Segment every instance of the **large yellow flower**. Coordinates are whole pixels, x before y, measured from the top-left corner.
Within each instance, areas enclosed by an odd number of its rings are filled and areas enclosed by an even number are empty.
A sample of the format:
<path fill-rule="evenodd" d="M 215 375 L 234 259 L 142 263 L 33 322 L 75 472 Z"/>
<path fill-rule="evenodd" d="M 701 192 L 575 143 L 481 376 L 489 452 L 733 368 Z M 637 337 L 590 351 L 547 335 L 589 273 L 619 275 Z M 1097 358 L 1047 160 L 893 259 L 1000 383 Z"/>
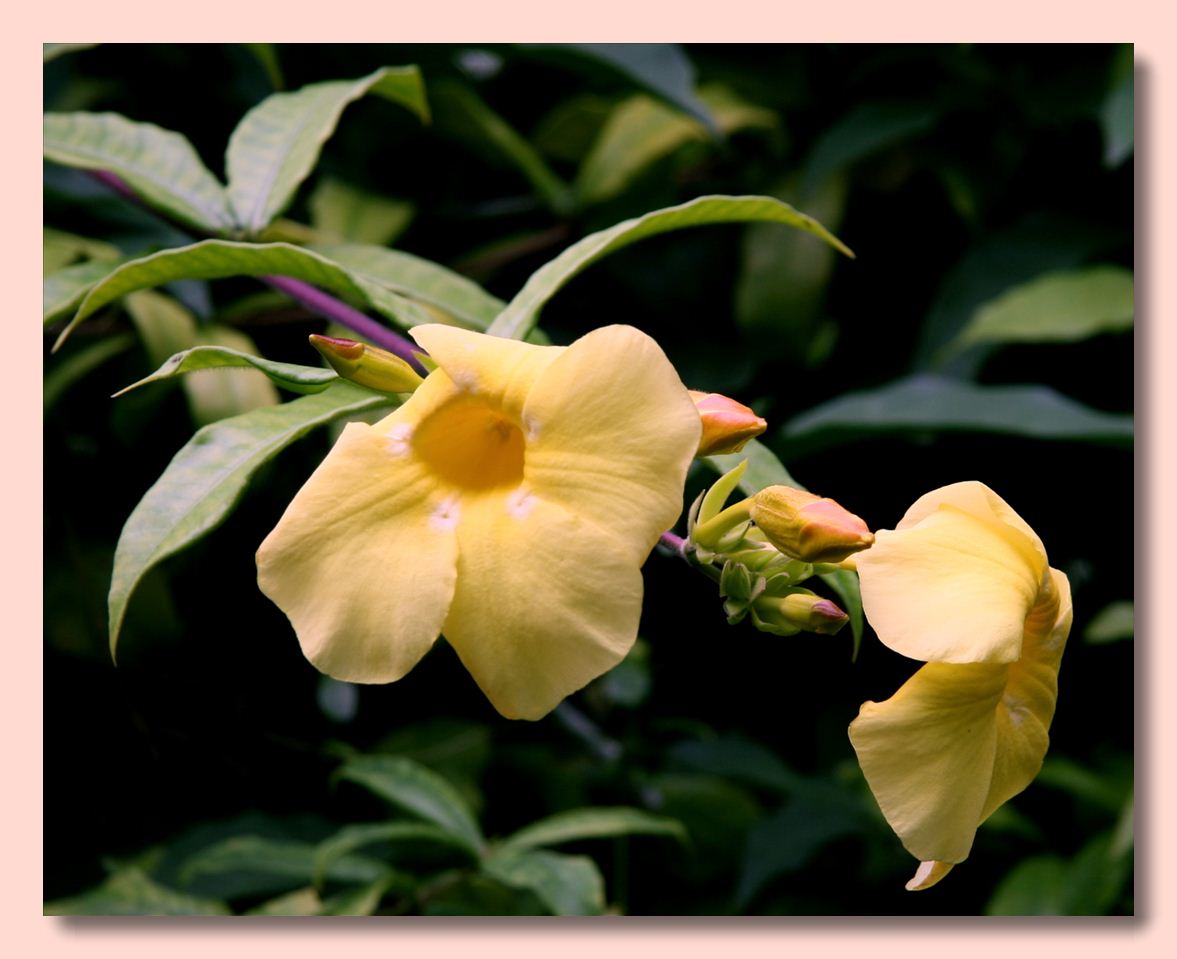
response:
<path fill-rule="evenodd" d="M 679 515 L 685 475 L 700 438 L 700 415 L 657 343 L 633 327 L 613 326 L 596 330 L 566 348 L 535 346 L 438 325 L 423 325 L 411 332 L 438 366 L 403 406 L 375 425 L 351 423 L 257 551 L 259 586 L 291 619 L 306 657 L 327 675 L 352 682 L 385 683 L 404 677 L 443 632 L 491 703 L 508 718 L 535 719 L 623 658 L 635 640 L 642 599 L 641 566 L 661 534 Z"/>
<path fill-rule="evenodd" d="M 910 508 L 894 531 L 878 530 L 875 544 L 857 557 L 865 613 L 883 643 L 899 653 L 926 662 L 887 702 L 865 702 L 849 733 L 868 783 L 889 823 L 921 865 L 908 889 L 928 888 L 968 855 L 978 825 L 1030 783 L 1042 765 L 1057 696 L 1057 675 L 1072 616 L 1069 583 L 1064 574 L 1050 567 L 1039 536 L 998 496 L 982 484 L 968 481 L 927 493 Z"/>

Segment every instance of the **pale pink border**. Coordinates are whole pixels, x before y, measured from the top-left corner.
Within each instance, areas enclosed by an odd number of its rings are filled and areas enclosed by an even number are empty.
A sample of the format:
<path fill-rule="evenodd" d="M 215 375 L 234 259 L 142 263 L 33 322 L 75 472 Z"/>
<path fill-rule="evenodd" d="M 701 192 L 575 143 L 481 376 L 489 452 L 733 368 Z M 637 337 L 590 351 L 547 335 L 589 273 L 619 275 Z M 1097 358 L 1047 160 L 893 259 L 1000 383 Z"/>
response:
<path fill-rule="evenodd" d="M 689 7 L 685 0 L 598 0 L 585 4 L 558 4 L 550 0 L 449 3 L 330 2 L 316 18 L 309 3 L 213 0 L 191 3 L 50 0 L 8 5 L 2 43 L 6 175 L 4 241 L 4 519 L 4 692 L 0 699 L 3 753 L 4 854 L 0 859 L 0 943 L 11 956 L 163 957 L 208 956 L 368 956 L 587 957 L 652 950 L 675 957 L 713 956 L 720 949 L 738 948 L 740 959 L 764 955 L 977 956 L 1047 954 L 1069 957 L 1177 954 L 1174 827 L 1174 749 L 1165 734 L 1175 728 L 1174 644 L 1153 607 L 1171 593 L 1177 570 L 1164 544 L 1177 541 L 1172 490 L 1177 489 L 1171 412 L 1177 393 L 1174 344 L 1174 174 L 1174 129 L 1177 17 L 1149 0 L 1029 0 L 761 3 L 738 0 Z M 347 42 L 377 37 L 400 41 L 538 40 L 549 41 L 845 42 L 928 41 L 1136 42 L 1137 46 L 1139 297 L 1138 321 L 1139 379 L 1139 645 L 1140 758 L 1138 822 L 1139 919 L 1085 921 L 836 920 L 370 921 L 61 920 L 40 916 L 41 737 L 40 566 L 41 440 L 36 357 L 41 346 L 35 321 L 40 297 L 38 274 L 41 43 L 46 40 Z M 1091 490 L 1091 511 L 1075 522 L 1100 522 L 1100 490 Z M 1043 477 L 1043 482 L 1077 483 L 1082 477 Z"/>

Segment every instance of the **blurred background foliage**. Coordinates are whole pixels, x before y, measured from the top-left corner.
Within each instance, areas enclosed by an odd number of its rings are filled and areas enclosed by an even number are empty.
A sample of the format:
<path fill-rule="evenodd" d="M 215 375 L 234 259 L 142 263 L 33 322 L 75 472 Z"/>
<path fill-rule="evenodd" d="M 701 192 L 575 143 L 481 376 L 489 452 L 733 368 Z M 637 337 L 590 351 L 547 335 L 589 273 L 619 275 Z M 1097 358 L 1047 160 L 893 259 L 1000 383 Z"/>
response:
<path fill-rule="evenodd" d="M 117 670 L 108 658 L 105 604 L 115 543 L 124 520 L 196 426 L 279 398 L 262 374 L 223 370 L 110 397 L 192 342 L 255 348 L 271 359 L 313 364 L 306 337 L 325 322 L 251 278 L 179 282 L 102 310 L 45 362 L 45 896 L 53 912 L 503 913 L 612 911 L 633 914 L 1065 914 L 1133 912 L 1133 60 L 1130 46 L 330 46 L 236 45 L 48 45 L 44 72 L 47 111 L 112 111 L 186 134 L 209 169 L 221 176 L 225 143 L 243 113 L 274 91 L 359 76 L 384 65 L 419 64 L 433 121 L 371 97 L 351 105 L 271 237 L 387 245 L 448 265 L 508 301 L 532 272 L 578 237 L 648 211 L 710 193 L 776 195 L 822 221 L 858 254 L 850 261 L 808 235 L 771 224 L 713 226 L 649 239 L 589 269 L 543 311 L 543 329 L 559 343 L 606 323 L 632 323 L 657 337 L 689 386 L 742 398 L 770 420 L 765 440 L 802 483 L 886 528 L 924 491 L 965 478 L 990 484 L 1044 537 L 1052 562 L 1072 578 L 1076 611 L 1046 766 L 1038 780 L 981 828 L 969 861 L 928 893 L 903 892 L 914 864 L 885 825 L 863 782 L 844 730 L 864 699 L 886 699 L 915 668 L 868 636 L 854 662 L 849 636 L 777 638 L 726 624 L 713 588 L 671 557 L 650 557 L 641 641 L 627 660 L 537 724 L 498 718 L 443 642 L 401 683 L 360 689 L 320 677 L 303 659 L 285 617 L 256 590 L 253 551 L 329 446 L 329 430 L 313 434 L 258 472 L 241 505 L 219 530 L 150 574 L 130 605 Z M 45 304 L 51 335 L 72 312 L 78 287 L 105 275 L 116 261 L 188 240 L 80 171 L 45 164 Z M 546 821 L 530 839 L 481 845 Z M 689 496 L 712 479 L 698 469 Z"/>

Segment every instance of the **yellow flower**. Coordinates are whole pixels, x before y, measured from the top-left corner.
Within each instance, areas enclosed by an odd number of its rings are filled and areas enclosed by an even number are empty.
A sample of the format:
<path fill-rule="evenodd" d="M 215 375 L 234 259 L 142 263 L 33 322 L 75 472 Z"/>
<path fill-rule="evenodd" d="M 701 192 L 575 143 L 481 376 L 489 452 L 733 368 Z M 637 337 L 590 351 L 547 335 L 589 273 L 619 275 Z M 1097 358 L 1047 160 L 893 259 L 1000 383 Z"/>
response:
<path fill-rule="evenodd" d="M 1069 580 L 1051 567 L 1038 535 L 999 497 L 982 484 L 968 481 L 927 493 L 910 508 L 894 531 L 877 531 L 875 545 L 857 556 L 864 610 L 882 642 L 899 653 L 926 662 L 887 702 L 865 702 L 849 733 L 867 781 L 889 823 L 921 865 L 908 889 L 929 888 L 969 853 L 977 827 L 1002 804 L 1025 788 L 1041 768 L 1057 696 L 1057 675 L 1072 616 Z"/>
<path fill-rule="evenodd" d="M 351 423 L 257 551 L 259 588 L 289 616 L 306 657 L 324 674 L 355 683 L 387 683 L 403 677 L 443 633 L 493 705 L 508 718 L 538 719 L 569 694 L 621 661 L 635 640 L 642 598 L 641 566 L 660 535 L 679 515 L 685 474 L 699 442 L 700 419 L 686 389 L 654 340 L 629 326 L 599 328 L 567 348 L 530 345 L 439 325 L 422 325 L 411 332 L 438 366 L 404 405 L 375 425 Z"/>

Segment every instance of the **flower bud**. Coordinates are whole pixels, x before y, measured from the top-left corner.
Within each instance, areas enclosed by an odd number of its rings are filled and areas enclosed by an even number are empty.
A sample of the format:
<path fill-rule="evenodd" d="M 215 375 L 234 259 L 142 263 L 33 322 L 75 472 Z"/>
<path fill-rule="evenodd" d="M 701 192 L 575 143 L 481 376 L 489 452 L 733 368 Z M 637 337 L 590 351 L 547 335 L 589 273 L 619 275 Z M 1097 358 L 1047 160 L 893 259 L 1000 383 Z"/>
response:
<path fill-rule="evenodd" d="M 311 343 L 339 376 L 367 388 L 386 393 L 405 393 L 414 391 L 423 381 L 407 362 L 394 354 L 370 345 L 349 339 L 312 334 L 309 338 Z"/>
<path fill-rule="evenodd" d="M 833 499 L 819 497 L 795 488 L 777 485 L 762 490 L 752 498 L 750 517 L 769 540 L 784 554 L 812 563 L 839 563 L 847 557 L 872 545 L 874 537 L 863 520 L 845 509 Z"/>
<path fill-rule="evenodd" d="M 793 588 L 778 597 L 763 594 L 755 599 L 751 608 L 753 622 L 759 629 L 779 635 L 791 635 L 803 631 L 832 635 L 839 631 L 848 621 L 848 615 L 831 601 L 802 588 Z"/>
<path fill-rule="evenodd" d="M 767 427 L 766 421 L 745 405 L 721 394 L 689 390 L 699 412 L 703 428 L 697 456 L 708 456 L 738 452 L 751 439 L 763 433 Z"/>

